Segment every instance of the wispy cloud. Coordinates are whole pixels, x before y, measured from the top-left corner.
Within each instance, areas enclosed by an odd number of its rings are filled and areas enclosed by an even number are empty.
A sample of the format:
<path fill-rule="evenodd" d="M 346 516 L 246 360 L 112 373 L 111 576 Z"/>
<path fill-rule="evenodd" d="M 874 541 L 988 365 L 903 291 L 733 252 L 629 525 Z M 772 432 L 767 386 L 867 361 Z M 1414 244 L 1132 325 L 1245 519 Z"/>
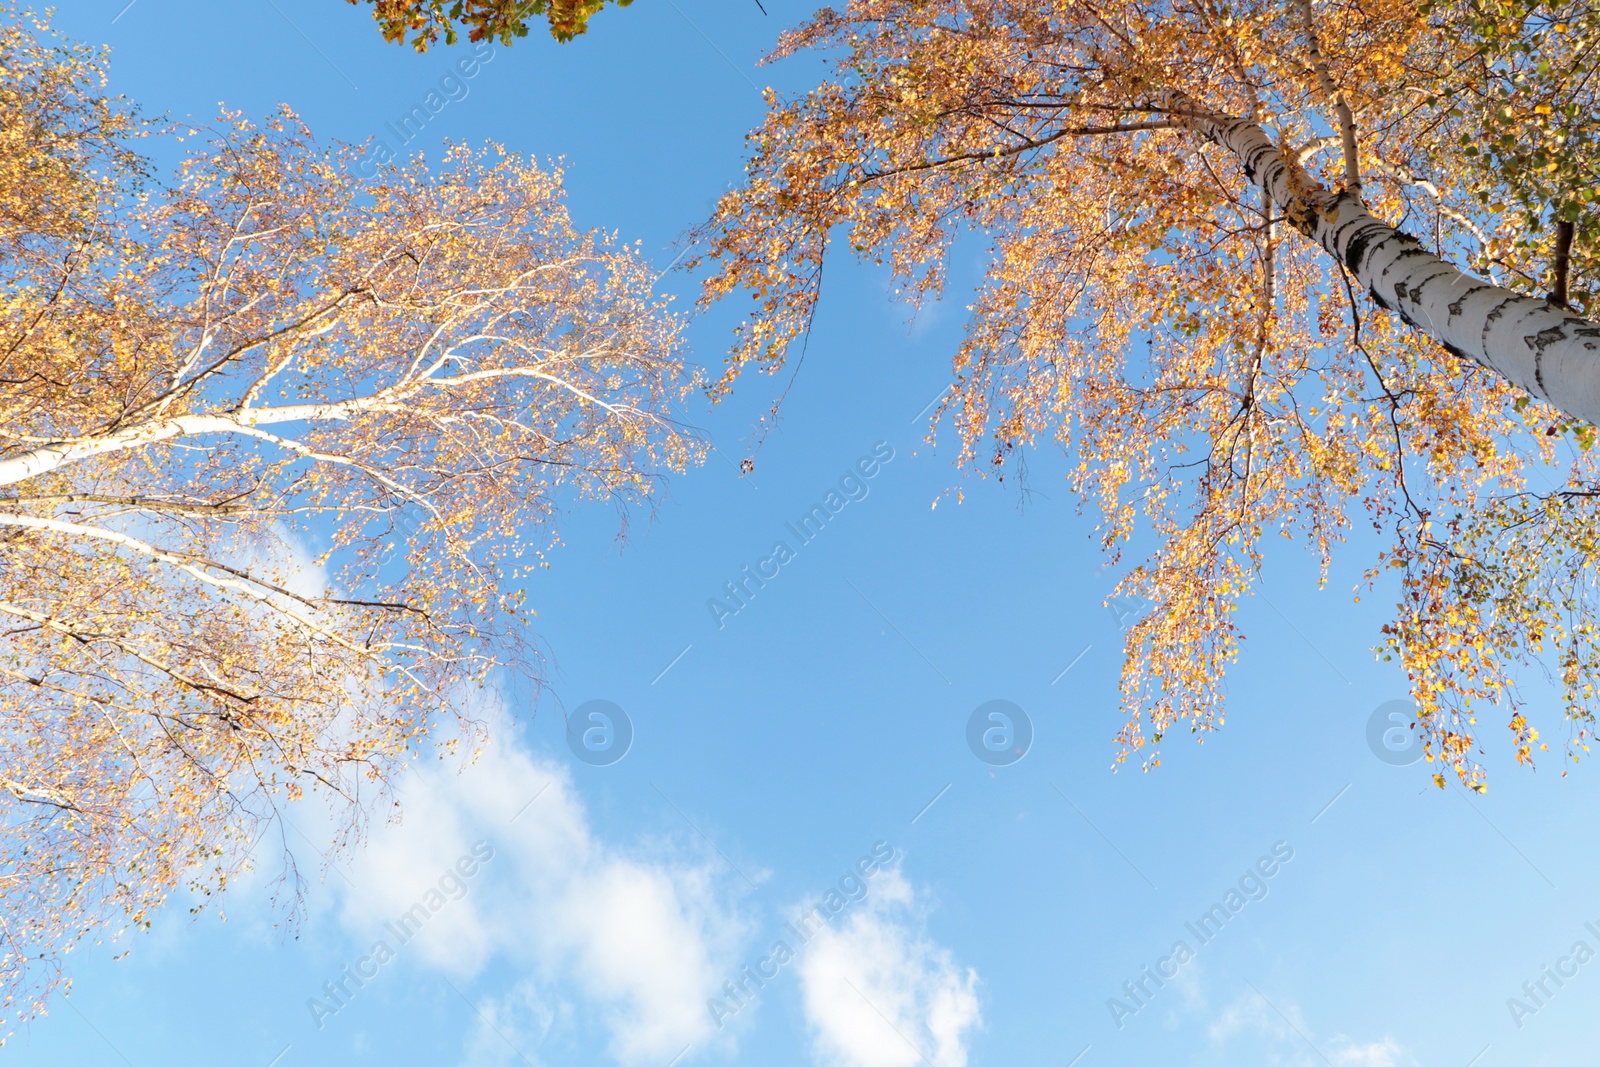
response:
<path fill-rule="evenodd" d="M 1269 1002 L 1255 989 L 1248 989 L 1227 1005 L 1208 1027 L 1208 1037 L 1216 1044 L 1225 1045 L 1239 1038 L 1252 1035 L 1270 1050 L 1275 1062 L 1323 1067 L 1330 1063 L 1337 1067 L 1416 1067 L 1418 1061 L 1399 1043 L 1386 1036 L 1378 1041 L 1362 1042 L 1339 1033 L 1325 1038 L 1317 1034 L 1307 1022 L 1299 1005 L 1279 995 Z"/>
<path fill-rule="evenodd" d="M 969 1032 L 981 1025 L 976 971 L 957 965 L 948 949 L 937 945 L 927 934 L 925 909 L 899 870 L 882 872 L 871 896 L 841 927 L 824 929 L 807 948 L 799 968 L 805 1017 L 812 1031 L 818 1060 L 836 1067 L 965 1067 Z"/>
<path fill-rule="evenodd" d="M 543 1067 L 547 1060 L 534 1055 L 529 1051 L 544 1046 L 554 1033 L 571 1029 L 572 1005 L 551 996 L 530 979 L 517 983 L 501 996 L 485 998 L 477 1006 L 477 1020 L 467 1039 L 460 1067 L 528 1067 L 527 1061 L 532 1059 L 533 1067 Z"/>

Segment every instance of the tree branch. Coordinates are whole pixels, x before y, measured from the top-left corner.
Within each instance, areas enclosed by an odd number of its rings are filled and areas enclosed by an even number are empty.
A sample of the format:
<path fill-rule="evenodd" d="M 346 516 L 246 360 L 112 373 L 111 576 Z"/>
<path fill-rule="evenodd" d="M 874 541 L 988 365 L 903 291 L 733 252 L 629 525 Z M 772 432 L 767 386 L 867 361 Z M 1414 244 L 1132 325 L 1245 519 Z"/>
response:
<path fill-rule="evenodd" d="M 1299 9 L 1308 46 L 1319 83 L 1334 106 L 1343 149 L 1346 189 L 1359 196 L 1362 186 L 1354 118 L 1344 95 L 1336 86 L 1321 48 L 1314 24 L 1311 0 L 1295 0 Z"/>
<path fill-rule="evenodd" d="M 1165 120 L 1105 126 L 1092 126 L 1063 128 L 1046 137 L 992 150 L 977 152 L 968 152 L 879 171 L 866 172 L 858 180 L 864 183 L 885 177 L 931 169 L 955 163 L 1008 157 L 1029 150 L 1042 147 L 1068 136 L 1096 136 L 1121 133 L 1180 128 L 1180 123 L 1170 120 Z"/>
<path fill-rule="evenodd" d="M 1554 255 L 1554 279 L 1548 299 L 1552 305 L 1565 309 L 1569 307 L 1568 285 L 1570 264 L 1570 255 L 1574 236 L 1575 224 L 1569 220 L 1561 220 L 1556 223 L 1556 235 Z"/>
<path fill-rule="evenodd" d="M 1352 273 L 1376 302 L 1460 358 L 1473 361 L 1559 410 L 1593 424 L 1600 423 L 1600 325 L 1574 316 L 1548 302 L 1481 281 L 1423 248 L 1416 238 L 1373 216 L 1350 188 L 1334 194 L 1313 179 L 1254 122 L 1213 113 L 1187 119 L 1192 129 L 1236 156 L 1252 183 L 1267 191 L 1293 225 Z M 1175 90 L 1170 96 L 1188 106 L 1195 102 Z"/>

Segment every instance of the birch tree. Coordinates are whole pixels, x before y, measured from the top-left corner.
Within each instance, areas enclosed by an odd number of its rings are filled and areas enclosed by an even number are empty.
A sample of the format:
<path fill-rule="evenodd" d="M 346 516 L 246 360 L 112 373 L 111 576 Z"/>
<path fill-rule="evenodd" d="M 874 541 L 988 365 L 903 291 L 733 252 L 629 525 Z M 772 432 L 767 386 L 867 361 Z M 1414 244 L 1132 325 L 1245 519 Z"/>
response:
<path fill-rule="evenodd" d="M 329 803 L 348 842 L 396 769 L 419 756 L 434 731 L 474 737 L 462 698 L 500 667 L 537 668 L 519 577 L 542 565 L 559 509 L 584 497 L 648 506 L 657 479 L 699 452 L 667 414 L 693 384 L 680 363 L 680 324 L 653 292 L 655 275 L 636 249 L 572 226 L 557 173 L 498 151 L 452 150 L 435 170 L 417 162 L 357 183 L 350 151 L 320 147 L 289 111 L 260 124 L 226 114 L 214 130 L 186 132 L 186 159 L 170 185 L 141 184 L 145 164 L 127 146 L 159 131 L 101 91 L 104 56 L 66 41 L 0 8 L 0 578 L 0 977 L 15 1021 L 60 977 L 61 953 L 92 932 L 142 926 L 174 889 L 217 894 L 260 852 L 293 843 L 283 805 L 309 795 Z"/>
<path fill-rule="evenodd" d="M 1400 594 L 1378 648 L 1408 674 L 1435 779 L 1483 788 L 1477 715 L 1487 710 L 1510 733 L 1511 752 L 1527 763 L 1543 748 L 1538 724 L 1562 734 L 1567 758 L 1586 752 L 1594 720 L 1595 422 L 1600 419 L 1600 326 L 1581 317 L 1593 282 L 1577 274 L 1562 301 L 1545 300 L 1542 229 L 1592 213 L 1593 186 L 1565 202 L 1511 195 L 1539 158 L 1510 167 L 1504 138 L 1516 109 L 1549 117 L 1589 130 L 1581 71 L 1540 99 L 1524 44 L 1555 54 L 1581 28 L 1544 8 L 1387 0 L 851 0 L 783 36 L 772 58 L 822 51 L 833 74 L 803 97 L 768 96 L 768 117 L 752 135 L 747 178 L 703 229 L 706 302 L 747 294 L 751 302 L 718 391 L 748 368 L 774 371 L 815 313 L 830 239 L 891 270 L 899 293 L 914 302 L 939 293 L 953 242 L 985 241 L 989 263 L 943 405 L 971 467 L 1005 478 L 1026 447 L 1052 441 L 1075 460 L 1069 482 L 1100 513 L 1105 548 L 1117 559 L 1139 529 L 1154 534 L 1156 549 L 1127 571 L 1116 592 L 1154 602 L 1126 637 L 1118 759 L 1158 765 L 1163 734 L 1180 725 L 1202 736 L 1223 722 L 1220 680 L 1241 647 L 1234 613 L 1262 576 L 1264 546 L 1272 536 L 1305 540 L 1323 566 L 1359 520 L 1382 538 L 1366 582 Z M 1514 681 L 1530 663 L 1549 671 L 1564 707 L 1532 708 Z M 1566 139 L 1564 151 L 1586 167 L 1590 142 Z"/>

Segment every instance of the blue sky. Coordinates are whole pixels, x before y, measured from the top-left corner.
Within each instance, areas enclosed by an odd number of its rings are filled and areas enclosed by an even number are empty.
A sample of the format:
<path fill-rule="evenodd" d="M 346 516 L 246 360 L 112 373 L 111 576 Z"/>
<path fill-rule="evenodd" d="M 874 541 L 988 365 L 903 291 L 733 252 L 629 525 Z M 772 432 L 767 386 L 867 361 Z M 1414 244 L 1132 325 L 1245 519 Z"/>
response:
<path fill-rule="evenodd" d="M 878 271 L 838 259 L 782 420 L 739 478 L 752 427 L 782 381 L 750 377 L 726 404 L 692 413 L 720 448 L 616 542 L 617 516 L 601 505 L 567 516 L 564 545 L 529 589 L 549 655 L 549 692 L 535 703 L 516 685 L 478 698 L 497 740 L 475 767 L 425 766 L 403 776 L 404 823 L 376 831 L 367 849 L 318 872 L 318 822 L 307 812 L 282 838 L 311 877 L 304 921 L 287 930 L 263 875 L 195 919 L 178 900 L 148 933 L 72 956 L 73 995 L 11 1039 L 0 1061 L 33 1064 L 618 1064 L 627 1067 L 736 1063 L 873 1067 L 1047 1064 L 1564 1065 L 1592 1052 L 1600 979 L 1594 771 L 1519 770 L 1495 747 L 1486 798 L 1433 788 L 1426 764 L 1380 761 L 1366 741 L 1373 710 L 1404 695 L 1403 677 L 1370 653 L 1389 595 L 1350 596 L 1371 545 L 1347 545 L 1325 591 L 1298 545 L 1273 546 L 1263 590 L 1240 613 L 1247 647 L 1230 677 L 1227 725 L 1203 744 L 1171 736 L 1159 771 L 1112 770 L 1120 626 L 1103 602 L 1114 583 L 1049 451 L 1032 457 L 1030 490 L 963 477 L 918 416 L 944 386 L 981 248 L 957 248 L 950 299 L 911 320 Z M 435 153 L 442 137 L 563 159 L 576 222 L 616 230 L 667 266 L 680 236 L 740 173 L 744 132 L 760 118 L 759 85 L 801 90 L 823 71 L 814 55 L 758 70 L 754 59 L 806 11 L 781 1 L 644 0 L 597 16 L 588 38 L 562 48 L 535 36 L 495 54 L 417 140 Z M 365 11 L 329 0 L 72 0 L 58 24 L 77 39 L 112 44 L 112 86 L 156 113 L 209 118 L 219 101 L 258 116 L 287 100 L 324 140 L 366 141 L 422 100 L 465 52 L 412 53 L 380 42 Z M 574 758 L 563 716 L 596 699 L 622 707 L 635 731 L 625 759 L 600 767 Z M 1013 701 L 1032 721 L 1033 745 L 1019 763 L 992 767 L 967 748 L 968 717 L 991 700 Z M 796 554 L 720 629 L 706 602 L 786 539 Z M 801 546 L 784 532 L 868 456 L 878 462 L 819 536 Z M 695 320 L 695 359 L 715 369 L 727 340 L 731 311 Z M 754 998 L 726 994 L 749 965 L 773 975 Z M 388 927 L 420 903 L 428 919 L 403 945 Z M 1533 686 L 1534 718 L 1555 738 L 1554 702 Z M 804 941 L 786 924 L 839 905 Z M 692 300 L 689 279 L 668 274 L 662 286 Z M 1197 925 L 1219 903 L 1228 917 L 1219 931 Z"/>

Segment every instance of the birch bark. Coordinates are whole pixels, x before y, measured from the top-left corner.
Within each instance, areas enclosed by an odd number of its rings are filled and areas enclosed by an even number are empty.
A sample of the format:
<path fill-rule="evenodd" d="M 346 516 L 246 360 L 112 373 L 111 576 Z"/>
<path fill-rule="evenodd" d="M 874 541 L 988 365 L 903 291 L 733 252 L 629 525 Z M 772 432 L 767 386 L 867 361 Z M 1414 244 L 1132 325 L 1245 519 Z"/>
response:
<path fill-rule="evenodd" d="M 1478 363 L 1559 410 L 1593 424 L 1600 424 L 1600 325 L 1581 318 L 1543 299 L 1526 296 L 1471 276 L 1424 248 L 1419 240 L 1371 215 L 1356 192 L 1331 192 L 1311 178 L 1291 155 L 1286 155 L 1256 123 L 1193 110 L 1193 102 L 1183 98 L 1174 105 L 1186 125 L 1239 158 L 1248 176 L 1285 212 L 1290 222 L 1342 264 L 1378 303 L 1458 356 Z"/>

